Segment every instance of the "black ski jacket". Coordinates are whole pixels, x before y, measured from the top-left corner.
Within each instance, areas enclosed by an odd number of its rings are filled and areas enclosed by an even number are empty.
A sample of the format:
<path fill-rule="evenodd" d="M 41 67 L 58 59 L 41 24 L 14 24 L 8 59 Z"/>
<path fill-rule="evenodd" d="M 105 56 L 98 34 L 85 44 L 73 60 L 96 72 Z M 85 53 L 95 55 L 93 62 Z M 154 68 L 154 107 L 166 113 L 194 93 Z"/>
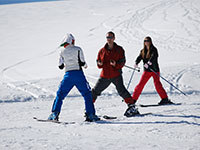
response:
<path fill-rule="evenodd" d="M 149 67 L 156 72 L 159 72 L 160 71 L 158 63 L 158 52 L 156 48 L 155 47 L 151 47 L 150 54 L 150 58 L 146 59 L 148 58 L 142 58 L 142 53 L 141 55 L 142 50 L 141 49 L 140 53 L 135 62 L 137 66 L 139 64 L 141 60 L 143 60 L 143 64 L 147 63 L 149 61 L 153 64 L 150 66 Z M 144 71 L 153 72 L 148 68 L 147 70 L 144 66 Z"/>

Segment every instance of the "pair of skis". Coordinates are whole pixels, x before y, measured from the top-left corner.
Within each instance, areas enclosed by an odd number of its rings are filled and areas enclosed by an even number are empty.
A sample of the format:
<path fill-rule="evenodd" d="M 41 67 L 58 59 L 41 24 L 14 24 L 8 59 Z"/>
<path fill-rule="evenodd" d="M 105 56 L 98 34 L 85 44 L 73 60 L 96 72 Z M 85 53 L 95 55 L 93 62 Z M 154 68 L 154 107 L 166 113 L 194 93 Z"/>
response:
<path fill-rule="evenodd" d="M 33 117 L 33 119 L 37 120 L 35 121 L 44 122 L 50 122 L 60 124 L 65 124 L 63 125 L 70 124 L 74 124 L 77 122 L 66 122 L 54 120 L 42 119 L 36 118 L 38 117 Z M 117 119 L 117 117 L 105 115 L 101 117 L 106 120 L 110 120 Z M 101 118 L 100 120 L 102 120 Z"/>
<path fill-rule="evenodd" d="M 52 120 L 42 119 L 36 118 L 38 117 L 33 117 L 33 119 L 37 120 L 35 121 L 44 122 L 50 122 L 60 124 L 65 124 L 63 125 L 70 124 L 74 124 L 77 122 L 67 122 Z M 137 106 L 144 107 L 152 107 L 163 106 L 176 105 L 174 106 L 179 105 L 181 105 L 181 103 L 175 103 L 166 105 L 152 104 L 141 104 Z M 116 118 L 118 117 L 114 116 L 103 115 L 100 120 L 100 121 L 105 120 L 111 120 L 118 119 Z M 141 114 L 138 114 L 133 117 L 143 117 L 148 115 L 152 115 L 152 113 L 145 113 Z"/>
<path fill-rule="evenodd" d="M 33 117 L 33 119 L 37 120 L 35 121 L 44 122 L 50 122 L 54 123 L 67 125 L 68 124 L 74 124 L 77 122 L 68 122 L 60 121 L 52 120 L 44 119 L 40 119 L 36 117 Z M 103 121 L 108 120 L 114 120 L 118 118 L 115 116 L 111 116 L 106 115 L 102 116 L 100 120 L 96 122 L 102 121 L 105 120 Z M 151 115 L 153 113 L 146 113 L 142 114 L 138 114 L 134 116 L 136 117 L 142 117 L 147 115 Z"/>

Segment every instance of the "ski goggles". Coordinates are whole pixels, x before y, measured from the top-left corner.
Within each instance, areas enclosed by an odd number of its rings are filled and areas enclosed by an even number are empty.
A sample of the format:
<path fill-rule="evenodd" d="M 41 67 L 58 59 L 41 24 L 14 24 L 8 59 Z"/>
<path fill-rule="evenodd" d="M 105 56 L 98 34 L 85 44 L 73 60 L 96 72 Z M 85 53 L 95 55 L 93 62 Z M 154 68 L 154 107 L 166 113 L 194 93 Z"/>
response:
<path fill-rule="evenodd" d="M 108 36 L 105 38 L 110 39 L 114 38 L 112 37 L 114 36 Z"/>
<path fill-rule="evenodd" d="M 150 42 L 150 40 L 144 40 L 144 42 Z"/>

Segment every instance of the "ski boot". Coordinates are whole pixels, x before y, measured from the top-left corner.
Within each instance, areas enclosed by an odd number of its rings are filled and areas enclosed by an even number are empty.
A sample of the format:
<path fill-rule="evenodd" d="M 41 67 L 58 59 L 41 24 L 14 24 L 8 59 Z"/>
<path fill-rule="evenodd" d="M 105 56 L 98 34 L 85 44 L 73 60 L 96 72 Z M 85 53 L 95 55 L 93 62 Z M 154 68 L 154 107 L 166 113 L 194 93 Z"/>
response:
<path fill-rule="evenodd" d="M 84 121 L 93 122 L 101 120 L 100 119 L 97 115 L 91 114 L 87 115 L 89 114 L 85 114 L 86 120 Z"/>
<path fill-rule="evenodd" d="M 58 121 L 59 119 L 59 112 L 52 112 L 48 118 L 48 120 L 53 120 Z"/>
<path fill-rule="evenodd" d="M 163 99 L 157 104 L 162 105 L 164 105 L 175 104 L 168 99 L 169 98 L 165 98 Z"/>
<path fill-rule="evenodd" d="M 135 107 L 135 104 L 128 104 L 128 109 L 125 111 L 124 116 L 129 117 L 133 117 L 140 114 L 138 110 L 139 109 Z"/>

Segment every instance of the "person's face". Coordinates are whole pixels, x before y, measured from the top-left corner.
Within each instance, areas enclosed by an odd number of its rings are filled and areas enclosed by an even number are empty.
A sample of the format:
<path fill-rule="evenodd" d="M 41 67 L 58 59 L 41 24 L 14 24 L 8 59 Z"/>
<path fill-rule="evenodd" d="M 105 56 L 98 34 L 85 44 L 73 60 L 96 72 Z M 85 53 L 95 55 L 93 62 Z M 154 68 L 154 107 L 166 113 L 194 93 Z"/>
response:
<path fill-rule="evenodd" d="M 115 36 L 114 38 L 112 34 L 107 34 L 106 37 L 108 44 L 113 44 L 115 39 Z"/>
<path fill-rule="evenodd" d="M 144 42 L 145 46 L 150 46 L 151 45 L 151 41 L 149 39 L 145 38 Z"/>

